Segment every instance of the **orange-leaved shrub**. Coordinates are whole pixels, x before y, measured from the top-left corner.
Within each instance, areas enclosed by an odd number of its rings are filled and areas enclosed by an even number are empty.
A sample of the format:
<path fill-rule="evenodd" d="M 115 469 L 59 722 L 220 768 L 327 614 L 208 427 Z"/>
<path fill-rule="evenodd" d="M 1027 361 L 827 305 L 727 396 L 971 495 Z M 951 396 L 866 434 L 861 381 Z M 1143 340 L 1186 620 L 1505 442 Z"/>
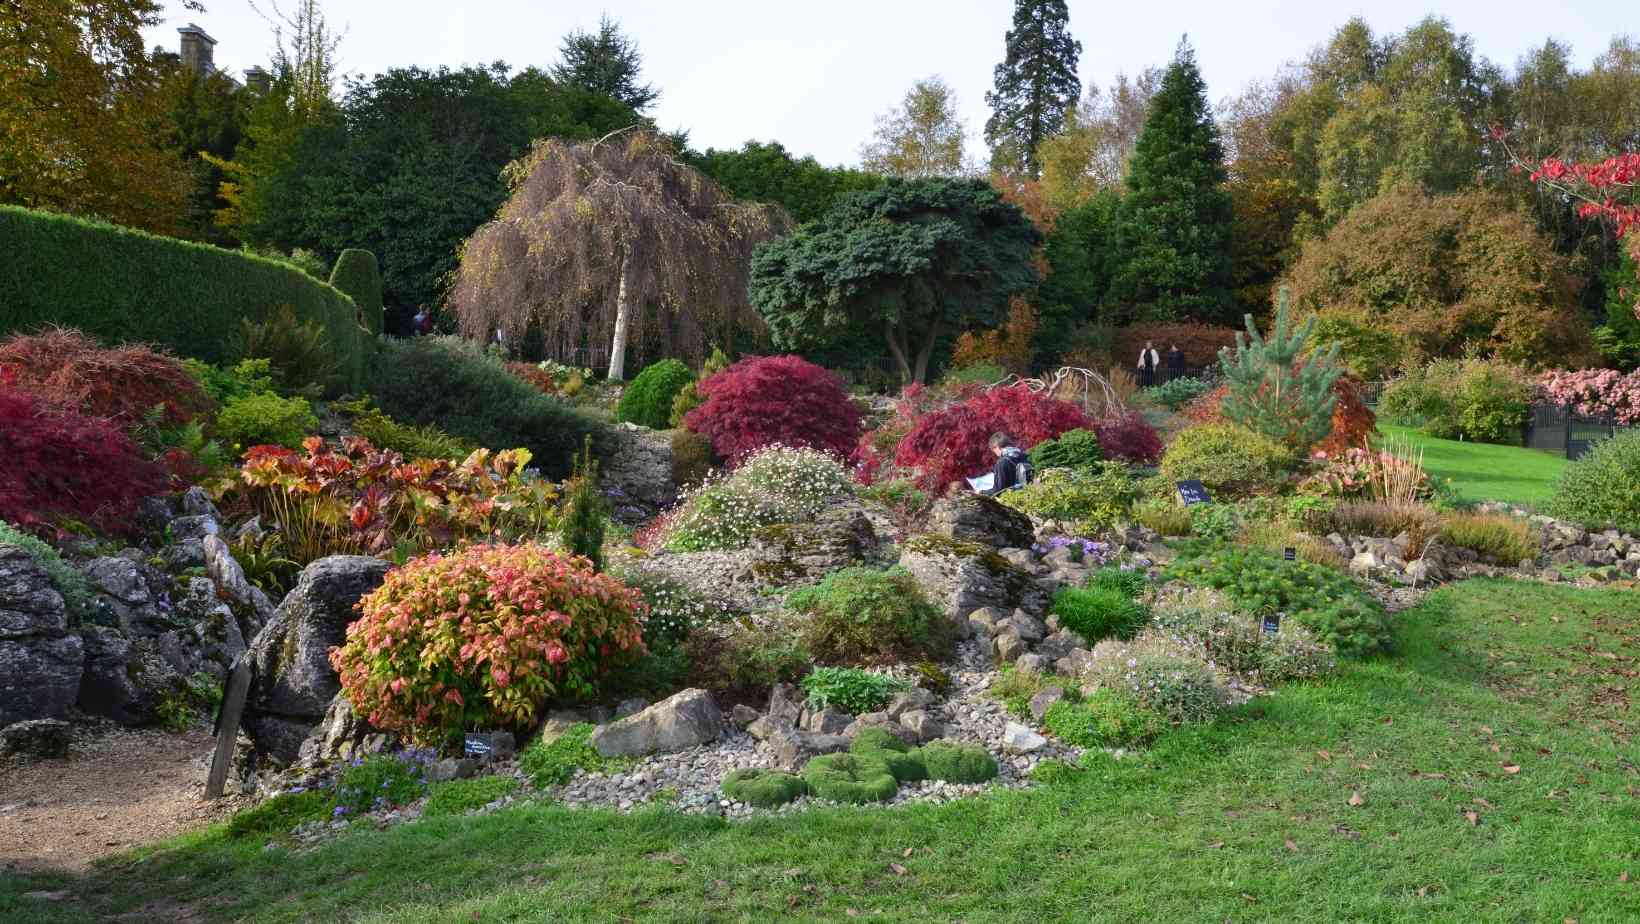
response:
<path fill-rule="evenodd" d="M 34 335 L 17 335 L 0 342 L 0 366 L 12 370 L 17 388 L 37 395 L 50 403 L 75 410 L 87 416 L 106 419 L 129 431 L 144 422 L 157 406 L 161 411 L 161 423 L 172 425 L 184 424 L 213 407 L 213 402 L 176 357 L 137 344 L 106 348 L 79 331 L 52 327 Z"/>
<path fill-rule="evenodd" d="M 608 575 L 595 572 L 586 559 L 562 554 L 539 543 L 512 545 L 469 545 L 447 554 L 430 554 L 389 572 L 381 586 L 358 602 L 361 615 L 348 629 L 346 642 L 329 654 L 352 706 L 376 728 L 400 733 L 419 744 L 441 745 L 474 728 L 528 729 L 547 700 L 593 698 L 610 670 L 628 665 L 646 653 L 641 634 L 646 606 L 640 593 Z"/>

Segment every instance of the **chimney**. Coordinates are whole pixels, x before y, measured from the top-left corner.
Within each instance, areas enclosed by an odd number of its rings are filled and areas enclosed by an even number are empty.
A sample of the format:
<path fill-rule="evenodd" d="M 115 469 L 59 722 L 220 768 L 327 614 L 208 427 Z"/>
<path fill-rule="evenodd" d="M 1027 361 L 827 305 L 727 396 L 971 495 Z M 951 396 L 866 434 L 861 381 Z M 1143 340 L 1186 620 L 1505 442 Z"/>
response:
<path fill-rule="evenodd" d="M 245 86 L 252 91 L 259 94 L 267 93 L 271 87 L 271 73 L 259 66 L 254 66 L 243 71 Z"/>
<path fill-rule="evenodd" d="M 187 26 L 177 29 L 181 37 L 180 55 L 183 65 L 201 74 L 210 74 L 215 72 L 213 48 L 216 42 L 200 27 L 190 22 Z"/>

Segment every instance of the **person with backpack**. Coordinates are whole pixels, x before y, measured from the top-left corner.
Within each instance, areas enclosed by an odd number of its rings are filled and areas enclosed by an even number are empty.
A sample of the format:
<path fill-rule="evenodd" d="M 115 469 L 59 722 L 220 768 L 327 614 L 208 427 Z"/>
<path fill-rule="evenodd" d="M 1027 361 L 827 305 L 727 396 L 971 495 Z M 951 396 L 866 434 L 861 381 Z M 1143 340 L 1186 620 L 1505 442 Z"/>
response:
<path fill-rule="evenodd" d="M 1029 483 L 1032 473 L 1028 454 L 1014 445 L 1013 439 L 1008 433 L 999 431 L 989 438 L 989 448 L 996 457 L 991 487 L 980 492 L 988 496 L 995 496 L 1005 491 L 1024 486 Z"/>

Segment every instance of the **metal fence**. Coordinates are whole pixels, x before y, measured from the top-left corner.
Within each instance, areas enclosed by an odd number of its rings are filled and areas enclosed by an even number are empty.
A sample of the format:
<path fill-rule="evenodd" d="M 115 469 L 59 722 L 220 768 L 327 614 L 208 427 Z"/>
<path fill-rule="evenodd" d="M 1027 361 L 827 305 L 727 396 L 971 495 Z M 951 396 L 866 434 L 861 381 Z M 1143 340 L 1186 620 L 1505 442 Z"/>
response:
<path fill-rule="evenodd" d="M 1581 458 L 1595 442 L 1638 429 L 1634 426 L 1622 424 L 1613 417 L 1588 416 L 1576 414 L 1558 405 L 1540 403 L 1532 406 L 1529 419 L 1522 429 L 1522 445 L 1528 448 L 1563 453 L 1569 461 Z M 1376 408 L 1388 382 L 1364 382 L 1359 391 L 1364 404 Z"/>

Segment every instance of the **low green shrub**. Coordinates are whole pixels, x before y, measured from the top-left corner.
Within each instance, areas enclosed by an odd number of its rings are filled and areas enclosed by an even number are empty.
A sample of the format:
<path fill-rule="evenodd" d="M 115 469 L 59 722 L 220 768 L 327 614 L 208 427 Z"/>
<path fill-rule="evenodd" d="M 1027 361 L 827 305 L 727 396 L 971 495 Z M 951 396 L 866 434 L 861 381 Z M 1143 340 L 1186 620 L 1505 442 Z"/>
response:
<path fill-rule="evenodd" d="M 1057 437 L 1037 444 L 1029 453 L 1032 465 L 1039 473 L 1054 468 L 1061 468 L 1092 471 L 1105 458 L 1096 434 L 1090 430 L 1078 428 L 1064 432 Z"/>
<path fill-rule="evenodd" d="M 1563 471 L 1547 508 L 1552 515 L 1576 521 L 1597 528 L 1611 526 L 1631 533 L 1640 532 L 1640 431 L 1630 431 L 1622 435 L 1596 443 L 1586 455 L 1568 465 Z"/>
<path fill-rule="evenodd" d="M 356 434 L 368 440 L 378 448 L 398 452 L 408 460 L 419 459 L 437 459 L 464 460 L 477 447 L 471 443 L 454 437 L 431 425 L 413 426 L 392 419 L 375 406 L 369 396 L 353 400 L 333 402 L 330 407 L 350 417 L 349 427 Z"/>
<path fill-rule="evenodd" d="M 452 780 L 436 784 L 430 787 L 427 800 L 422 812 L 424 818 L 459 815 L 481 808 L 512 793 L 517 789 L 518 781 L 515 777 L 491 775 L 466 779 Z"/>
<path fill-rule="evenodd" d="M 1165 537 L 1189 536 L 1192 528 L 1192 509 L 1182 505 L 1173 499 L 1164 500 L 1146 499 L 1134 505 L 1130 513 L 1136 522 Z"/>
<path fill-rule="evenodd" d="M 222 408 L 217 417 L 216 428 L 220 438 L 237 451 L 260 445 L 277 445 L 292 448 L 299 447 L 304 439 L 316 431 L 318 422 L 307 399 L 299 397 L 284 398 L 272 393 L 261 393 L 232 400 Z"/>
<path fill-rule="evenodd" d="M 894 696 L 911 688 L 910 682 L 888 675 L 855 668 L 839 667 L 818 667 L 802 678 L 801 685 L 813 709 L 835 708 L 854 715 L 883 710 Z"/>
<path fill-rule="evenodd" d="M 1306 627 L 1291 620 L 1283 620 L 1275 633 L 1264 631 L 1261 618 L 1253 614 L 1227 612 L 1222 609 L 1181 606 L 1159 610 L 1153 623 L 1171 636 L 1186 639 L 1214 664 L 1228 671 L 1270 686 L 1319 679 L 1336 671 L 1336 657 L 1332 648 L 1318 641 Z"/>
<path fill-rule="evenodd" d="M 1186 508 L 1189 515 L 1191 535 L 1204 539 L 1224 541 L 1230 539 L 1237 531 L 1240 524 L 1237 509 L 1234 505 L 1222 503 L 1193 504 Z"/>
<path fill-rule="evenodd" d="M 998 495 L 998 500 L 1008 506 L 1037 518 L 1060 520 L 1079 532 L 1091 533 L 1124 520 L 1136 496 L 1134 481 L 1120 462 L 1098 462 L 1085 469 L 1055 468 L 1040 472 L 1030 484 Z"/>
<path fill-rule="evenodd" d="M 681 486 L 698 485 L 706 481 L 709 476 L 720 464 L 713 452 L 709 440 L 686 429 L 677 429 L 672 432 L 670 439 L 673 462 L 673 476 L 675 483 Z"/>
<path fill-rule="evenodd" d="M 928 658 L 943 660 L 954 648 L 954 627 L 941 608 L 931 602 L 913 576 L 899 568 L 882 571 L 856 567 L 834 572 L 817 584 L 788 593 L 785 606 L 805 617 L 802 634 L 806 648 L 821 662 L 910 661 Z"/>
<path fill-rule="evenodd" d="M 1182 407 L 1209 390 L 1207 383 L 1201 379 L 1190 377 L 1177 377 L 1160 385 L 1142 389 L 1141 394 L 1175 412 L 1179 411 Z"/>
<path fill-rule="evenodd" d="M 386 808 L 406 805 L 419 799 L 426 790 L 427 786 L 422 766 L 413 760 L 382 754 L 368 757 L 346 769 L 337 784 L 333 797 L 333 814 L 342 818 L 349 818 Z"/>
<path fill-rule="evenodd" d="M 1289 450 L 1276 441 L 1243 427 L 1227 424 L 1207 424 L 1186 429 L 1176 435 L 1163 454 L 1160 472 L 1171 481 L 1198 480 L 1215 496 L 1226 495 L 1232 496 L 1275 491 L 1281 487 L 1297 461 Z"/>
<path fill-rule="evenodd" d="M 1147 590 L 1149 583 L 1146 573 L 1136 568 L 1126 568 L 1115 565 L 1106 565 L 1090 573 L 1085 585 L 1090 588 L 1105 588 L 1119 591 L 1130 599 L 1137 599 Z"/>
<path fill-rule="evenodd" d="M 1343 655 L 1361 657 L 1387 650 L 1393 638 L 1392 624 L 1381 606 L 1341 572 L 1308 562 L 1287 562 L 1280 556 L 1262 550 L 1195 541 L 1182 544 L 1178 558 L 1165 572 L 1168 579 L 1224 590 L 1236 607 L 1255 614 L 1277 612 L 1286 614 Z"/>
<path fill-rule="evenodd" d="M 694 375 L 684 363 L 676 359 L 665 359 L 644 368 L 626 387 L 617 404 L 616 419 L 657 430 L 667 429 L 674 401 L 678 392 L 694 381 Z"/>
<path fill-rule="evenodd" d="M 986 782 L 996 777 L 998 769 L 995 759 L 985 748 L 975 745 L 939 740 L 925 745 L 918 749 L 929 779 L 960 784 L 974 784 Z"/>
<path fill-rule="evenodd" d="M 455 337 L 421 337 L 399 340 L 385 339 L 372 370 L 370 390 L 380 408 L 393 419 L 417 426 L 432 425 L 456 437 L 492 449 L 526 447 L 546 478 L 561 479 L 570 473 L 574 456 L 589 433 L 598 441 L 604 431 L 596 420 L 548 396 L 509 373 L 501 360 L 487 354 L 473 344 Z"/>
<path fill-rule="evenodd" d="M 58 592 L 62 596 L 71 627 L 93 623 L 96 611 L 93 596 L 89 583 L 82 572 L 68 564 L 56 549 L 31 534 L 25 533 L 6 521 L 0 520 L 0 545 L 10 544 L 20 547 L 47 573 Z"/>
<path fill-rule="evenodd" d="M 761 626 L 748 621 L 723 635 L 707 632 L 693 633 L 684 643 L 692 683 L 713 690 L 746 696 L 765 695 L 775 683 L 795 682 L 810 669 L 814 659 L 799 635 L 784 628 Z"/>
<path fill-rule="evenodd" d="M 1443 540 L 1452 545 L 1473 550 L 1485 559 L 1510 566 L 1537 556 L 1540 545 L 1525 519 L 1506 514 L 1471 514 L 1451 514 L 1442 520 L 1440 534 Z"/>
<path fill-rule="evenodd" d="M 1077 588 L 1068 587 L 1060 590 L 1054 598 L 1052 611 L 1064 626 L 1079 635 L 1090 645 L 1109 638 L 1131 638 L 1149 619 L 1148 611 L 1121 589 L 1106 587 Z"/>
<path fill-rule="evenodd" d="M 790 802 L 808 793 L 810 787 L 803 778 L 787 772 L 757 768 L 741 768 L 730 772 L 723 780 L 721 788 L 727 798 L 761 808 L 773 808 Z"/>
<path fill-rule="evenodd" d="M 299 825 L 314 821 L 328 820 L 332 815 L 332 804 L 330 794 L 327 790 L 309 790 L 284 792 L 237 812 L 229 818 L 226 829 L 227 836 L 232 839 L 273 837 L 283 835 Z"/>
<path fill-rule="evenodd" d="M 1227 708 L 1228 697 L 1213 669 L 1176 646 L 1156 638 L 1142 637 L 1131 646 L 1103 661 L 1098 669 L 1096 682 L 1099 689 L 1130 697 L 1168 723 L 1175 725 L 1212 721 Z"/>
<path fill-rule="evenodd" d="M 205 390 L 208 395 L 219 404 L 225 404 L 235 399 L 257 394 L 272 393 L 274 389 L 269 360 L 262 358 L 245 359 L 228 368 L 215 366 L 190 358 L 183 360 L 184 368 Z"/>
<path fill-rule="evenodd" d="M 803 779 L 816 797 L 839 803 L 858 804 L 889 801 L 897 794 L 899 784 L 885 760 L 876 753 L 857 754 L 845 752 L 823 755 L 811 759 L 802 771 Z"/>
<path fill-rule="evenodd" d="M 1502 360 L 1471 357 L 1462 359 L 1438 359 L 1421 368 L 1410 370 L 1390 383 L 1379 400 L 1378 413 L 1386 422 L 1411 427 L 1441 438 L 1518 445 L 1535 395 L 1535 378 L 1524 368 Z"/>
<path fill-rule="evenodd" d="M 988 688 L 989 695 L 1003 704 L 1010 714 L 1023 719 L 1031 718 L 1029 704 L 1046 686 L 1059 686 L 1064 690 L 1066 698 L 1074 700 L 1080 697 L 1075 684 L 1053 675 L 1019 670 L 1010 664 L 1003 667 L 999 675 Z"/>
<path fill-rule="evenodd" d="M 276 391 L 285 394 L 317 398 L 334 393 L 340 388 L 339 363 L 323 326 L 313 322 L 299 320 L 289 306 L 284 306 L 261 321 L 242 320 L 235 346 L 235 353 L 243 359 L 262 359 L 267 361 Z"/>
<path fill-rule="evenodd" d="M 614 765 L 612 761 L 601 756 L 589 741 L 594 727 L 586 722 L 569 727 L 557 737 L 549 741 L 538 737 L 519 755 L 519 768 L 536 788 L 565 784 L 573 778 L 576 770 L 599 771 Z"/>
<path fill-rule="evenodd" d="M 1080 747 L 1137 747 L 1148 743 L 1165 730 L 1167 723 L 1158 713 L 1146 707 L 1135 697 L 1117 690 L 1098 689 L 1079 702 L 1062 700 L 1050 706 L 1043 716 L 1043 724 L 1051 734 L 1068 744 Z"/>

